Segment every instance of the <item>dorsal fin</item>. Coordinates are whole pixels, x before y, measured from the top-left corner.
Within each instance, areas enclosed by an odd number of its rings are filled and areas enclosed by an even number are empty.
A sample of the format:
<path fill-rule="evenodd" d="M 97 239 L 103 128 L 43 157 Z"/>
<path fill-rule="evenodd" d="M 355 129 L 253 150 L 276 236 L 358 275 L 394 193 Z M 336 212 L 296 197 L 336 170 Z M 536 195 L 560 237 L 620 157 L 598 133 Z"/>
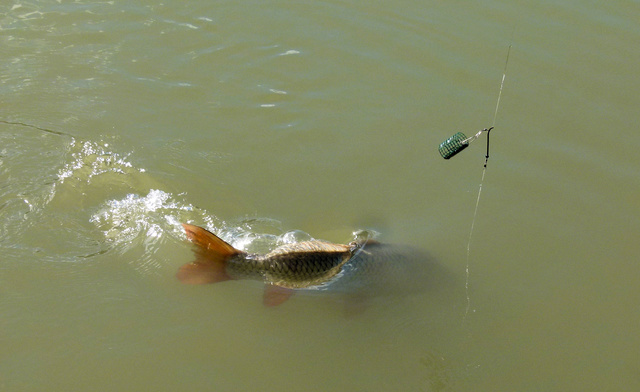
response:
<path fill-rule="evenodd" d="M 226 273 L 226 260 L 243 252 L 234 248 L 212 233 L 203 228 L 193 225 L 187 224 L 183 224 L 187 237 L 200 248 L 193 250 L 196 255 L 196 260 L 181 267 L 176 274 L 177 278 L 183 283 L 192 284 L 200 284 L 221 282 L 232 278 Z"/>

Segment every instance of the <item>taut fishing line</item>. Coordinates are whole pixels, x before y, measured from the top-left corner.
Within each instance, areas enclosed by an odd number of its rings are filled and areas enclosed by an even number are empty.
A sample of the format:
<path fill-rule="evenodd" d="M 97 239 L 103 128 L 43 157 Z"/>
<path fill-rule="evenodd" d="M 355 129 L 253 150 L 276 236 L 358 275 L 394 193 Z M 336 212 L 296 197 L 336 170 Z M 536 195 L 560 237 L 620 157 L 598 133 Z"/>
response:
<path fill-rule="evenodd" d="M 467 303 L 464 316 L 465 321 L 470 309 L 469 281 L 470 253 L 470 246 L 476 220 L 481 193 L 489 157 L 489 139 L 490 131 L 494 128 L 500 103 L 502 93 L 512 44 L 510 43 L 508 49 L 503 73 L 491 127 L 483 129 L 472 136 L 467 138 L 463 132 L 458 132 L 440 144 L 438 150 L 441 155 L 444 159 L 449 159 L 463 150 L 468 147 L 470 143 L 478 139 L 484 131 L 487 133 L 486 155 L 484 164 L 473 216 L 468 239 L 466 257 L 466 267 L 465 271 L 466 275 L 465 286 L 466 297 Z"/>
<path fill-rule="evenodd" d="M 65 136 L 72 137 L 73 139 L 74 136 L 67 134 L 63 132 L 53 130 L 26 123 L 16 121 L 12 121 L 0 120 L 0 124 L 13 125 L 25 127 L 30 128 L 44 132 L 61 136 Z"/>

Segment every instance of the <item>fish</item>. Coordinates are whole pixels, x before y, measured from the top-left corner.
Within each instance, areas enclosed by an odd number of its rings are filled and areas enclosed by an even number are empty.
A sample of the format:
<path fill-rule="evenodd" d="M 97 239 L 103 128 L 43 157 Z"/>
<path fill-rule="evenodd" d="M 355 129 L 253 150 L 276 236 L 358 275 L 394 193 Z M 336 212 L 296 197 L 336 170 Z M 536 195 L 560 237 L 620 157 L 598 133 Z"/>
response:
<path fill-rule="evenodd" d="M 372 239 L 354 241 L 348 244 L 339 244 L 318 240 L 306 241 L 283 245 L 265 254 L 248 253 L 235 248 L 211 232 L 199 226 L 183 223 L 186 236 L 194 245 L 195 260 L 180 267 L 176 275 L 179 281 L 186 284 L 198 284 L 217 283 L 230 280 L 251 279 L 264 282 L 263 304 L 268 307 L 280 305 L 289 299 L 295 292 L 306 291 L 315 291 L 348 293 L 363 297 L 367 295 L 400 291 L 405 292 L 422 283 L 420 277 L 424 277 L 429 271 L 428 264 L 418 262 L 425 257 L 413 249 L 403 246 L 384 244 Z"/>

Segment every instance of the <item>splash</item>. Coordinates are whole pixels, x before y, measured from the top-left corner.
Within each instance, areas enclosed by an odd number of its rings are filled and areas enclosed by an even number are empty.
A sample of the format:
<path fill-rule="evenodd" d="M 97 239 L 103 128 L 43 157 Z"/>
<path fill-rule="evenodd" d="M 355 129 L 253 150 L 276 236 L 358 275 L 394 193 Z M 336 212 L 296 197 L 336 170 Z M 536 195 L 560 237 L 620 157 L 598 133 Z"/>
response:
<path fill-rule="evenodd" d="M 219 225 L 218 220 L 205 212 L 183 201 L 176 200 L 171 194 L 157 189 L 153 189 L 145 196 L 134 194 L 128 194 L 124 199 L 107 201 L 103 207 L 89 219 L 103 232 L 105 239 L 115 244 L 130 244 L 142 239 L 147 244 L 154 242 L 165 234 L 178 238 L 182 236 L 182 227 L 179 223 L 198 218 L 212 225 Z"/>
<path fill-rule="evenodd" d="M 136 169 L 127 159 L 131 154 L 122 155 L 108 150 L 109 143 L 100 144 L 89 141 L 78 141 L 74 138 L 70 145 L 70 149 L 73 160 L 62 168 L 58 175 L 60 183 L 74 180 L 78 182 L 84 182 L 91 183 L 93 178 L 106 173 L 125 174 L 130 174 L 135 172 L 144 173 L 146 169 L 140 168 Z"/>

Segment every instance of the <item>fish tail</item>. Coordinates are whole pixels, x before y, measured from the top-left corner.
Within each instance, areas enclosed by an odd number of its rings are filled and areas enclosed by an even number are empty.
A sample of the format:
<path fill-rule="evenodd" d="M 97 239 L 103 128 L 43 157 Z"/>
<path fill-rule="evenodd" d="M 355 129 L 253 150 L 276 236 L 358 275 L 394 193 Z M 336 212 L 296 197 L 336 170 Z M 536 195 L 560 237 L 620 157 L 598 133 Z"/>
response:
<path fill-rule="evenodd" d="M 226 261 L 233 257 L 244 253 L 230 245 L 209 231 L 201 227 L 182 223 L 188 239 L 198 246 L 194 251 L 197 260 L 184 265 L 177 272 L 176 276 L 182 283 L 191 284 L 198 284 L 215 283 L 233 279 L 226 273 Z"/>

